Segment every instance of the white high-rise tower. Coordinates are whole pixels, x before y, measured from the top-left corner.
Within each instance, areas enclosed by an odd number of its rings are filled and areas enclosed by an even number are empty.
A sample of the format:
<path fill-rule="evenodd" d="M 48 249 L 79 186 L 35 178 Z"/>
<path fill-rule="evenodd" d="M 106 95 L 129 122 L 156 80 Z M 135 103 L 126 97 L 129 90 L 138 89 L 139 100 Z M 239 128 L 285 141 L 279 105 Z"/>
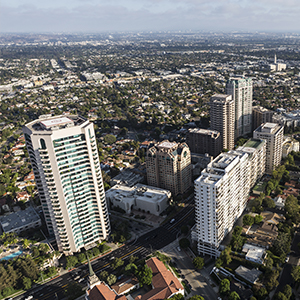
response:
<path fill-rule="evenodd" d="M 29 123 L 23 127 L 26 143 L 47 226 L 49 233 L 55 235 L 59 250 L 67 254 L 79 251 L 82 247 L 89 248 L 96 242 L 106 239 L 110 231 L 110 224 L 108 215 L 95 135 L 93 125 L 85 118 L 78 116 L 58 116 L 42 118 Z"/>
<path fill-rule="evenodd" d="M 235 138 L 246 135 L 252 132 L 252 103 L 253 99 L 252 94 L 252 78 L 237 77 L 229 79 L 226 85 L 226 93 L 232 96 L 233 101 L 234 99 L 235 105 Z"/>

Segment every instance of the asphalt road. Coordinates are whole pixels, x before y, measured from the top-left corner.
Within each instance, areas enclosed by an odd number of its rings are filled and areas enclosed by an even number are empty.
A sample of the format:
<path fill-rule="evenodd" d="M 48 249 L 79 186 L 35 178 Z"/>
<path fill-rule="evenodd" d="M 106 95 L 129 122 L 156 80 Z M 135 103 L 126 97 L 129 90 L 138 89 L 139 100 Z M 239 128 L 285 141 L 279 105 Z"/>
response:
<path fill-rule="evenodd" d="M 164 251 L 167 255 L 171 257 L 176 266 L 179 270 L 182 278 L 187 281 L 191 288 L 191 293 L 187 296 L 190 297 L 197 295 L 201 295 L 205 300 L 209 300 L 216 299 L 218 297 L 216 293 L 213 289 L 211 285 L 212 282 L 206 269 L 201 270 L 201 272 L 196 271 L 192 263 L 192 259 L 191 258 L 186 251 L 180 250 L 180 252 L 178 248 L 178 244 L 175 242 L 165 248 Z"/>
<path fill-rule="evenodd" d="M 194 219 L 194 205 L 189 204 L 174 217 L 175 221 L 171 223 L 173 224 L 167 223 L 143 235 L 136 240 L 119 248 L 112 252 L 92 262 L 92 266 L 95 273 L 98 274 L 102 271 L 107 269 L 110 274 L 112 271 L 110 265 L 114 258 L 120 258 L 124 261 L 132 255 L 139 257 L 140 259 L 147 257 L 152 252 L 160 249 L 164 247 L 175 240 L 180 231 L 182 225 L 187 224 L 190 219 Z M 27 296 L 32 295 L 33 299 L 44 300 L 51 300 L 62 299 L 65 297 L 64 292 L 71 283 L 74 282 L 74 278 L 79 277 L 81 278 L 77 280 L 82 286 L 86 286 L 86 281 L 88 274 L 88 266 L 84 265 L 69 272 L 46 283 L 34 288 L 22 295 L 14 298 L 16 300 L 24 300 Z"/>
<path fill-rule="evenodd" d="M 292 270 L 293 266 L 295 266 L 299 265 L 300 253 L 297 245 L 300 243 L 300 233 L 296 232 L 291 246 L 291 251 L 289 255 L 289 259 L 287 263 L 284 264 L 279 280 L 279 285 L 277 286 L 276 293 L 283 290 L 286 284 L 293 286 L 293 279 L 291 275 Z"/>

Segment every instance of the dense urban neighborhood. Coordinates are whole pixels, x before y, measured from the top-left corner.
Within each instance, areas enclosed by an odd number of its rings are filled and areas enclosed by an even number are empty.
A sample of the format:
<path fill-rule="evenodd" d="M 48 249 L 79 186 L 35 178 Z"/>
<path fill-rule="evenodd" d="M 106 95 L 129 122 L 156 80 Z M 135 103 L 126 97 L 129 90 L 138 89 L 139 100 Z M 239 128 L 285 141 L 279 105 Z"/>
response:
<path fill-rule="evenodd" d="M 179 300 L 300 299 L 300 148 L 300 38 L 299 34 L 167 32 L 148 33 L 143 32 L 117 34 L 0 34 L 0 299 L 162 300 L 167 299 Z"/>

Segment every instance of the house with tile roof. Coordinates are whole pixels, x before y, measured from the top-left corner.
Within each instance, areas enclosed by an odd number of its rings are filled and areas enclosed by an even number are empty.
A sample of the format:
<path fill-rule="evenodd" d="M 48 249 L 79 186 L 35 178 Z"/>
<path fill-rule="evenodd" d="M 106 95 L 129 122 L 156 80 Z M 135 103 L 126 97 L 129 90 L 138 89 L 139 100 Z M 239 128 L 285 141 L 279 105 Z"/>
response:
<path fill-rule="evenodd" d="M 147 266 L 151 268 L 153 274 L 152 281 L 152 290 L 143 295 L 140 295 L 135 298 L 135 300 L 160 300 L 167 299 L 171 297 L 176 294 L 182 294 L 184 297 L 184 289 L 182 285 L 179 281 L 166 267 L 163 262 L 161 262 L 158 258 L 154 257 L 146 261 Z"/>

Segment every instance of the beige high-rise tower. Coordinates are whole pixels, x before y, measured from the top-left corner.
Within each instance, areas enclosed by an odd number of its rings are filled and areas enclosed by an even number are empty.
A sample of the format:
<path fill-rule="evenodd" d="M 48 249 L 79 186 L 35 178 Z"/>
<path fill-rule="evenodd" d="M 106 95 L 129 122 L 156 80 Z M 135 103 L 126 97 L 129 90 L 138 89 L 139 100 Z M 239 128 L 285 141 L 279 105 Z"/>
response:
<path fill-rule="evenodd" d="M 93 123 L 80 116 L 58 116 L 41 118 L 25 125 L 23 130 L 29 155 L 47 226 L 49 233 L 55 236 L 59 250 L 68 255 L 78 251 L 82 248 L 86 249 L 107 238 L 110 231 L 110 226 L 101 172 Z"/>
<path fill-rule="evenodd" d="M 275 168 L 275 167 L 280 164 L 282 157 L 282 153 L 283 135 L 284 127 L 278 124 L 274 123 L 264 123 L 253 132 L 253 137 L 255 138 L 262 139 L 266 140 L 266 167 L 265 172 L 270 175 Z"/>
<path fill-rule="evenodd" d="M 222 139 L 222 147 L 226 149 L 230 150 L 234 148 L 234 102 L 231 95 L 215 94 L 210 98 L 210 113 L 211 129 L 220 132 Z"/>
<path fill-rule="evenodd" d="M 186 191 L 191 187 L 192 183 L 191 157 L 190 150 L 186 143 L 179 144 L 175 142 L 170 142 L 166 140 L 148 149 L 146 156 L 146 165 L 148 186 L 149 185 L 162 188 L 172 191 L 174 197 L 175 196 Z"/>

